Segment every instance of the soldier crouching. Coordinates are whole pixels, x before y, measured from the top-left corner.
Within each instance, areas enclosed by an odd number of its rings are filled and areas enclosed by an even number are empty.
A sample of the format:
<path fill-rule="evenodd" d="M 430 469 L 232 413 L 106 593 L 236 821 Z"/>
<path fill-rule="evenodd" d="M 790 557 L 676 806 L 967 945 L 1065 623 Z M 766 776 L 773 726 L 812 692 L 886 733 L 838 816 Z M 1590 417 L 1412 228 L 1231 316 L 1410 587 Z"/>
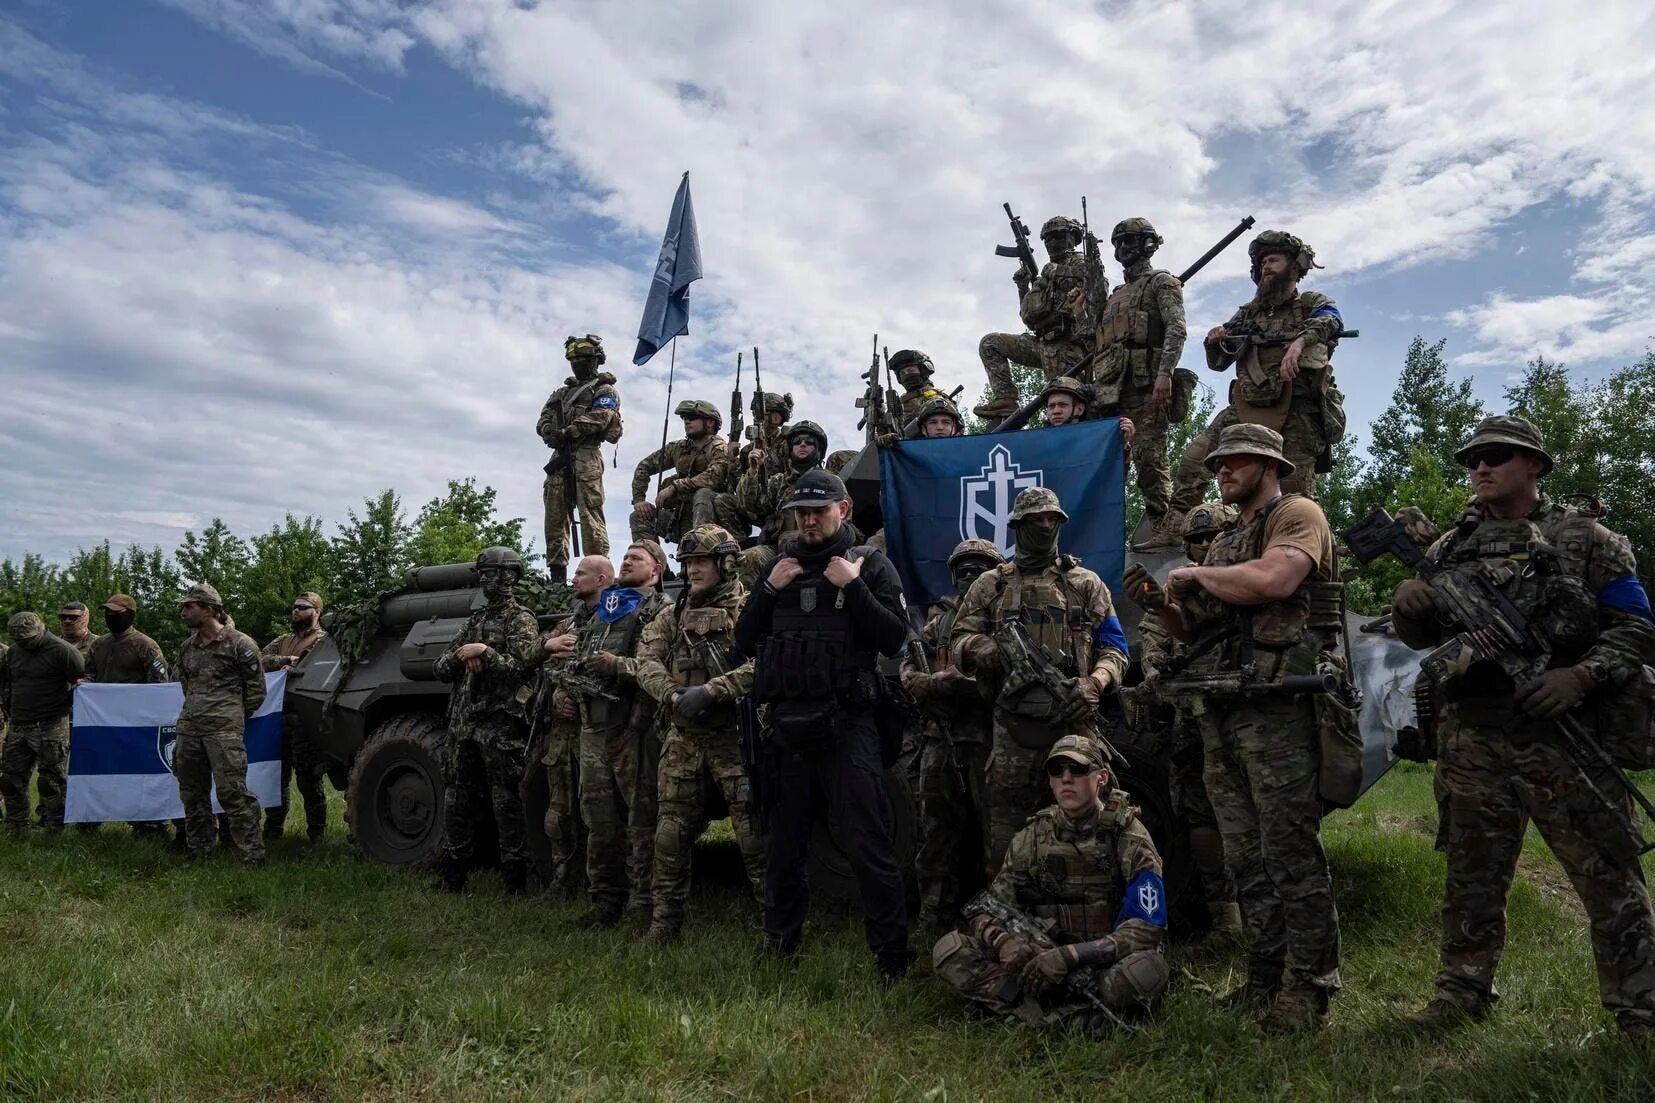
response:
<path fill-rule="evenodd" d="M 1078 1019 L 1093 1029 L 1106 1029 L 1122 1017 L 1146 1014 L 1166 991 L 1170 972 L 1161 951 L 1167 917 L 1161 858 L 1124 792 L 1112 789 L 1103 746 L 1087 736 L 1067 735 L 1055 742 L 1044 763 L 1055 805 L 1041 810 L 1014 836 L 992 886 L 965 908 L 970 927 L 943 935 L 933 950 L 933 968 L 959 995 L 994 1013 L 1042 1025 Z"/>

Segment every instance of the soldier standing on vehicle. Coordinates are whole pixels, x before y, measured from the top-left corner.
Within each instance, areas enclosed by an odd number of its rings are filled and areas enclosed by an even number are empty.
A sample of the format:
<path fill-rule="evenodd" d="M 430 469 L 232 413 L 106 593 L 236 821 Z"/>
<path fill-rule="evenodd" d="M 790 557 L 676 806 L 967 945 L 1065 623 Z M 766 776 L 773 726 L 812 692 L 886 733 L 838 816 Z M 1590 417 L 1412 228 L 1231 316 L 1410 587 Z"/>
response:
<path fill-rule="evenodd" d="M 823 470 L 802 474 L 782 509 L 795 511 L 798 534 L 787 539 L 764 581 L 742 609 L 736 637 L 742 654 L 755 656 L 755 698 L 770 705 L 768 741 L 762 759 L 764 798 L 770 817 L 770 849 L 766 872 L 764 933 L 767 948 L 790 958 L 800 952 L 809 898 L 806 872 L 812 833 L 821 814 L 831 822 L 858 881 L 867 941 L 880 975 L 890 982 L 904 975 L 912 961 L 901 872 L 895 862 L 884 773 L 900 751 L 902 719 L 876 670 L 879 655 L 897 656 L 911 631 L 898 575 L 884 553 L 853 545 L 854 529 L 847 524 L 850 504 L 842 481 Z"/>
<path fill-rule="evenodd" d="M 987 769 L 986 793 L 990 858 L 999 859 L 1015 834 L 1046 799 L 1047 787 L 1041 770 L 1053 727 L 1073 725 L 1095 730 L 1099 698 L 1119 686 L 1129 660 L 1127 642 L 1106 584 L 1075 557 L 1058 553 L 1059 531 L 1068 518 L 1055 492 L 1040 486 L 1020 491 L 1009 522 L 1015 538 L 1014 560 L 980 576 L 963 598 L 950 643 L 957 668 L 995 686 L 993 713 L 994 738 Z"/>
<path fill-rule="evenodd" d="M 579 744 L 580 806 L 588 833 L 586 871 L 590 907 L 582 921 L 590 927 L 609 927 L 619 921 L 625 911 L 649 915 L 657 809 L 656 776 L 660 742 L 654 727 L 655 701 L 639 690 L 635 678 L 642 632 L 661 607 L 660 583 L 667 559 L 655 541 L 639 541 L 626 549 L 615 585 L 605 588 L 577 636 L 575 652 L 580 669 L 602 684 L 610 696 L 577 693 L 581 718 Z"/>
<path fill-rule="evenodd" d="M 73 687 L 85 668 L 80 653 L 72 644 L 46 632 L 43 620 L 33 611 L 14 613 L 6 626 L 14 644 L 0 655 L 0 713 L 10 721 L 0 753 L 0 790 L 6 828 L 15 835 L 23 832 L 28 826 L 30 777 L 38 772 L 39 824 L 49 831 L 59 831 L 63 826 Z"/>
<path fill-rule="evenodd" d="M 535 428 L 544 443 L 554 451 L 555 470 L 548 470 L 543 486 L 547 570 L 550 576 L 560 582 L 565 578 L 570 546 L 571 503 L 567 499 L 568 478 L 560 465 L 571 462 L 574 467 L 575 504 L 580 516 L 583 552 L 607 557 L 609 545 L 604 509 L 602 445 L 617 443 L 623 431 L 615 376 L 598 370 L 606 358 L 599 336 L 567 337 L 564 350 L 573 374 L 545 402 Z"/>
<path fill-rule="evenodd" d="M 327 821 L 327 800 L 321 773 L 322 765 L 298 716 L 284 707 L 282 737 L 281 804 L 265 811 L 264 834 L 267 841 L 282 836 L 288 809 L 289 782 L 295 779 L 304 809 L 307 838 L 312 843 L 320 841 L 325 832 Z M 317 593 L 307 591 L 295 597 L 290 612 L 290 631 L 267 644 L 262 653 L 262 666 L 265 671 L 290 670 L 328 635 L 319 625 L 324 603 Z"/>
<path fill-rule="evenodd" d="M 501 873 L 508 895 L 518 895 L 526 889 L 528 861 L 520 783 L 526 766 L 528 680 L 541 656 L 536 617 L 515 602 L 514 586 L 524 573 L 522 558 L 509 547 L 485 548 L 476 559 L 476 577 L 487 603 L 472 615 L 432 666 L 436 679 L 454 684 L 449 700 L 444 758 L 446 796 L 441 849 L 440 888 L 454 893 L 464 889 L 474 852 L 476 821 L 492 811 L 497 831 Z"/>
<path fill-rule="evenodd" d="M 731 460 L 725 439 L 719 434 L 723 414 L 706 400 L 683 400 L 674 411 L 684 422 L 685 437 L 647 455 L 635 468 L 631 489 L 634 509 L 631 520 L 632 539 L 674 543 L 690 527 L 715 523 L 717 491 L 727 484 Z M 676 474 L 668 478 L 653 503 L 646 499 L 650 477 L 672 466 Z"/>
<path fill-rule="evenodd" d="M 1223 844 L 1204 778 L 1204 753 L 1200 721 L 1179 698 L 1160 699 L 1155 684 L 1180 649 L 1159 618 L 1160 603 L 1148 595 L 1160 594 L 1158 587 L 1143 585 L 1152 580 L 1140 563 L 1128 567 L 1124 581 L 1126 594 L 1146 610 L 1140 625 L 1140 658 L 1145 680 L 1130 692 L 1134 707 L 1133 727 L 1141 735 L 1159 731 L 1170 748 L 1172 794 L 1200 880 L 1213 933 L 1240 938 L 1243 928 L 1233 880 L 1224 859 Z M 1184 554 L 1195 565 L 1203 562 L 1214 538 L 1235 520 L 1235 509 L 1214 501 L 1189 510 L 1184 519 Z"/>
<path fill-rule="evenodd" d="M 1083 735 L 1065 735 L 1053 745 L 1042 766 L 1054 804 L 1037 812 L 1013 838 L 988 893 L 1000 904 L 1051 926 L 1049 937 L 1019 937 L 991 914 L 975 914 L 968 929 L 946 933 L 933 948 L 934 971 L 961 996 L 995 1013 L 1035 1024 L 1050 1024 L 1078 1018 L 1094 1033 L 1106 1033 L 1124 1016 L 1146 1015 L 1167 988 L 1170 972 L 1161 950 L 1168 921 L 1160 855 L 1126 793 L 1112 788 L 1105 746 Z M 1090 998 L 1076 991 L 1077 981 L 1090 991 Z"/>
<path fill-rule="evenodd" d="M 245 725 L 263 702 L 267 690 L 256 642 L 232 626 L 217 589 L 205 582 L 188 589 L 180 605 L 180 617 L 192 631 L 180 648 L 174 667 L 183 690 L 183 704 L 177 723 L 173 764 L 183 808 L 187 852 L 192 859 L 206 857 L 215 847 L 217 828 L 212 810 L 214 790 L 227 822 L 229 835 L 244 865 L 261 865 L 266 855 L 259 831 L 260 805 L 248 786 Z"/>
<path fill-rule="evenodd" d="M 758 423 L 745 429 L 748 442 L 741 447 L 734 462 L 728 466 L 724 484 L 715 501 L 715 511 L 720 525 L 728 530 L 739 542 L 747 537 L 753 527 L 762 523 L 763 518 L 750 516 L 742 506 L 737 495 L 740 479 L 752 466 L 751 456 L 755 450 L 759 451 L 766 474 L 773 474 L 787 466 L 785 428 L 795 406 L 791 394 L 766 393 L 762 397 L 762 414 Z"/>
<path fill-rule="evenodd" d="M 1028 333 L 989 333 L 980 340 L 979 353 L 990 387 L 990 400 L 973 408 L 977 417 L 997 421 L 1017 411 L 1020 401 L 1009 363 L 1040 367 L 1047 381 L 1072 373 L 1092 352 L 1096 315 L 1108 294 L 1107 277 L 1077 250 L 1083 239 L 1083 226 L 1071 218 L 1057 215 L 1042 226 L 1040 236 L 1050 261 L 1032 281 L 1021 266 L 1013 276 L 1018 289 L 1020 314 Z"/>
<path fill-rule="evenodd" d="M 890 356 L 887 362 L 888 369 L 902 386 L 898 408 L 885 411 L 886 421 L 876 430 L 875 441 L 882 447 L 889 447 L 902 438 L 904 429 L 908 423 L 919 417 L 921 408 L 937 399 L 947 399 L 933 383 L 934 365 L 929 356 L 917 350 L 903 349 Z"/>
<path fill-rule="evenodd" d="M 743 770 L 736 702 L 752 691 L 753 663 L 735 658 L 735 623 L 746 595 L 736 576 L 737 543 L 725 529 L 711 525 L 696 527 L 679 542 L 678 555 L 688 586 L 674 603 L 664 606 L 645 629 L 636 666 L 638 684 L 665 709 L 670 722 L 661 752 L 657 784 L 659 807 L 654 844 L 653 916 L 645 939 L 656 946 L 678 939 L 682 931 L 691 884 L 693 845 L 705 827 L 707 794 L 715 786 L 725 801 L 754 896 L 762 898 L 766 843 L 759 821 L 751 781 Z"/>
<path fill-rule="evenodd" d="M 80 653 L 83 663 L 89 658 L 92 646 L 100 637 L 90 630 L 90 614 L 87 606 L 81 601 L 71 601 L 63 605 L 58 616 L 59 622 L 59 637 L 72 646 Z"/>
<path fill-rule="evenodd" d="M 1320 834 L 1322 753 L 1315 702 L 1301 696 L 1275 694 L 1204 702 L 1205 778 L 1250 940 L 1248 981 L 1225 999 L 1233 1005 L 1270 1004 L 1260 1026 L 1270 1033 L 1321 1025 L 1328 1013 L 1329 998 L 1340 986 L 1338 917 Z M 1332 534 L 1320 508 L 1309 497 L 1282 494 L 1279 481 L 1295 469 L 1283 455 L 1280 434 L 1262 425 L 1236 425 L 1225 429 L 1207 462 L 1216 470 L 1223 501 L 1238 510 L 1238 521 L 1216 537 L 1202 565 L 1174 568 L 1162 593 L 1149 589 L 1147 602 L 1162 602 L 1162 622 L 1180 642 L 1222 637 L 1200 662 L 1204 670 L 1237 669 L 1250 659 L 1260 682 L 1272 682 L 1337 661 L 1342 605 Z"/>
<path fill-rule="evenodd" d="M 761 527 L 759 544 L 743 552 L 741 560 L 743 578 L 755 578 L 774 558 L 783 540 L 796 531 L 794 517 L 782 504 L 789 499 L 794 483 L 807 472 L 821 468 L 828 449 L 828 439 L 824 430 L 813 421 L 803 420 L 786 428 L 787 464 L 785 469 L 767 474 L 766 457 L 756 450 L 748 471 L 744 473 L 738 485 L 737 496 L 744 512 L 757 520 Z"/>
<path fill-rule="evenodd" d="M 1332 450 L 1342 438 L 1346 422 L 1342 394 L 1334 383 L 1331 363 L 1344 323 L 1336 304 L 1324 294 L 1299 290 L 1299 282 L 1316 264 L 1314 250 L 1294 235 L 1275 230 L 1263 232 L 1250 243 L 1251 275 L 1257 287 L 1256 297 L 1239 307 L 1229 321 L 1209 331 L 1204 342 L 1208 367 L 1218 372 L 1236 366 L 1229 404 L 1183 452 L 1171 506 L 1175 512 L 1192 508 L 1207 496 L 1208 467 L 1205 451 L 1230 424 L 1264 425 L 1283 436 L 1283 452 L 1295 473 L 1282 479 L 1282 492 L 1316 497 L 1315 472 L 1331 470 Z"/>
<path fill-rule="evenodd" d="M 1600 524 L 1594 514 L 1551 500 L 1538 487 L 1553 465 L 1538 428 L 1522 418 L 1499 415 L 1485 418 L 1455 458 L 1467 467 L 1475 499 L 1457 525 L 1430 548 L 1426 558 L 1443 571 L 1477 573 L 1492 581 L 1531 623 L 1542 624 L 1553 646 L 1549 670 L 1516 687 L 1495 663 L 1473 665 L 1439 693 L 1435 712 L 1438 788 L 1446 791 L 1446 870 L 1441 958 L 1433 999 L 1411 1019 L 1431 1028 L 1455 1027 L 1486 1018 L 1498 998 L 1494 975 L 1505 943 L 1505 905 L 1530 819 L 1567 873 L 1587 913 L 1602 1003 L 1627 1034 L 1655 1034 L 1655 921 L 1635 842 L 1623 821 L 1631 805 L 1605 769 L 1584 770 L 1562 746 L 1554 721 L 1572 714 L 1608 748 L 1641 739 L 1643 756 L 1630 764 L 1649 765 L 1648 666 L 1655 662 L 1655 623 L 1629 541 Z M 1458 622 L 1428 580 L 1409 580 L 1396 588 L 1392 621 L 1399 637 L 1415 649 L 1431 648 L 1472 627 Z"/>
<path fill-rule="evenodd" d="M 958 544 L 949 555 L 948 566 L 956 592 L 941 597 L 931 608 L 919 640 L 927 661 L 922 669 L 911 654 L 901 664 L 901 683 L 920 707 L 921 740 L 916 791 L 918 841 L 914 863 L 920 901 L 919 930 L 926 933 L 951 920 L 967 896 L 981 886 L 988 866 L 986 806 L 984 788 L 992 730 L 986 701 L 976 680 L 960 674 L 948 649 L 961 598 L 980 575 L 1005 561 L 993 542 L 971 538 Z"/>
<path fill-rule="evenodd" d="M 542 691 L 537 698 L 543 711 L 539 721 L 546 729 L 545 751 L 540 760 L 547 773 L 547 807 L 543 828 L 549 843 L 551 870 L 542 894 L 548 900 L 571 898 L 579 872 L 574 863 L 580 848 L 579 769 L 580 710 L 578 701 L 566 693 Z M 600 594 L 615 578 L 614 565 L 604 556 L 588 555 L 577 562 L 570 583 L 573 609 L 540 638 L 541 648 L 545 656 L 542 677 L 555 668 L 574 661 L 579 634 L 592 617 Z"/>
<path fill-rule="evenodd" d="M 1194 378 L 1186 371 L 1184 388 L 1175 388 L 1175 373 L 1186 339 L 1182 284 L 1174 274 L 1152 266 L 1151 259 L 1163 240 L 1148 220 L 1131 217 L 1117 224 L 1110 236 L 1115 258 L 1124 268 L 1124 280 L 1107 299 L 1098 322 L 1095 358 L 1089 375 L 1095 398 L 1089 409 L 1089 417 L 1127 416 L 1137 428 L 1130 453 L 1146 512 L 1155 525 L 1142 549 L 1177 547 L 1183 515 L 1170 511 L 1171 480 L 1166 452 L 1169 423 L 1186 418 Z"/>

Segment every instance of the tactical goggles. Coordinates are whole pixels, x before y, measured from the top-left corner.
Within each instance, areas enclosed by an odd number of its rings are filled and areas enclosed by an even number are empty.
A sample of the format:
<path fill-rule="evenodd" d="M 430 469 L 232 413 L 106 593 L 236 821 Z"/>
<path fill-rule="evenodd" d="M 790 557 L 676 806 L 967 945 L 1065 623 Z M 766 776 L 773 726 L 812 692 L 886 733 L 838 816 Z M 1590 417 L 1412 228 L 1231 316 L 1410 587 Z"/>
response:
<path fill-rule="evenodd" d="M 1474 471 L 1481 465 L 1485 464 L 1492 469 L 1507 463 L 1522 450 L 1513 445 L 1497 444 L 1480 447 L 1466 454 L 1463 462 L 1466 469 Z"/>
<path fill-rule="evenodd" d="M 1048 777 L 1055 778 L 1064 776 L 1075 777 L 1083 777 L 1095 772 L 1097 768 L 1068 758 L 1055 758 L 1046 763 L 1045 770 Z"/>
<path fill-rule="evenodd" d="M 503 568 L 491 567 L 479 568 L 476 572 L 476 576 L 479 581 L 494 581 L 504 577 L 511 572 Z"/>

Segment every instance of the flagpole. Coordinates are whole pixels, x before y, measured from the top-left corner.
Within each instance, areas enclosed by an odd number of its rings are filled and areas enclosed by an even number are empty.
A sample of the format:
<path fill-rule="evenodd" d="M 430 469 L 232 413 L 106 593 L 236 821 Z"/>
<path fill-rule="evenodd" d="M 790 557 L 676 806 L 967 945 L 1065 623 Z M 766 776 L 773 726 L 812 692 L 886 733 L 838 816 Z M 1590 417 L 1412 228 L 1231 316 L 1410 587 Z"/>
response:
<path fill-rule="evenodd" d="M 669 373 L 668 386 L 666 394 L 666 408 L 664 412 L 661 448 L 663 452 L 667 446 L 672 406 L 671 401 L 675 369 L 676 335 L 669 342 Z M 659 499 L 664 471 L 664 466 L 657 473 L 656 496 Z"/>

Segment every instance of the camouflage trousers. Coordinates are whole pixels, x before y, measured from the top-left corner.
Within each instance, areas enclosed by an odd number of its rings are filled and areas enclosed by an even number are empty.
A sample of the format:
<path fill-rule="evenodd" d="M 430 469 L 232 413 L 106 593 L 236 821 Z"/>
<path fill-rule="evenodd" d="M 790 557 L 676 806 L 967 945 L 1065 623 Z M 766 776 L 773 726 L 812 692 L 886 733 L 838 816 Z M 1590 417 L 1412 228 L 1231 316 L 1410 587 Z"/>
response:
<path fill-rule="evenodd" d="M 243 861 L 263 860 L 264 849 L 260 831 L 260 806 L 247 785 L 248 764 L 242 724 L 198 726 L 182 720 L 178 725 L 174 753 L 174 770 L 184 811 L 186 845 L 191 856 L 204 856 L 212 851 L 217 840 L 217 825 L 211 808 L 214 788 L 228 824 L 228 833 Z"/>
<path fill-rule="evenodd" d="M 326 793 L 320 771 L 320 762 L 298 717 L 284 711 L 282 732 L 281 781 L 282 803 L 264 811 L 264 829 L 267 834 L 282 835 L 289 807 L 289 794 L 295 781 L 304 810 L 307 832 L 310 837 L 317 838 L 325 831 L 328 816 Z"/>
<path fill-rule="evenodd" d="M 997 1014 L 1038 1025 L 1059 1023 L 1076 1017 L 1098 1014 L 1089 1000 L 1074 998 L 1061 987 L 1039 997 L 1026 994 L 1019 980 L 999 960 L 994 950 L 969 931 L 951 931 L 936 942 L 932 957 L 934 972 L 960 996 Z M 1138 951 L 1110 965 L 1085 969 L 1096 980 L 1096 991 L 1109 1010 L 1124 1014 L 1140 1014 L 1154 1007 L 1167 988 L 1171 971 L 1159 951 Z"/>
<path fill-rule="evenodd" d="M 1202 719 L 1205 757 L 1204 776 L 1250 943 L 1250 975 L 1272 981 L 1285 975 L 1285 981 L 1336 990 L 1339 986 L 1339 926 L 1327 861 L 1320 837 L 1319 743 L 1311 702 L 1293 698 L 1268 698 L 1245 701 L 1214 701 Z"/>
<path fill-rule="evenodd" d="M 1233 903 L 1236 897 L 1235 887 L 1224 858 L 1222 838 L 1204 777 L 1204 753 L 1198 724 L 1180 714 L 1172 723 L 1171 788 L 1176 808 L 1188 838 L 1192 858 L 1201 881 L 1203 898 L 1207 903 Z"/>
<path fill-rule="evenodd" d="M 1169 424 L 1166 404 L 1156 405 L 1151 390 L 1122 387 L 1119 404 L 1103 405 L 1087 411 L 1087 420 L 1105 417 L 1123 417 L 1131 420 L 1134 427 L 1134 437 L 1129 454 L 1148 517 L 1159 517 L 1167 511 L 1171 492 L 1171 477 L 1167 449 Z"/>
<path fill-rule="evenodd" d="M 604 515 L 603 467 L 601 449 L 577 449 L 573 456 L 576 507 L 578 511 L 583 554 L 608 556 L 610 548 L 606 521 Z M 568 564 L 570 559 L 569 506 L 564 472 L 546 476 L 543 485 L 545 555 L 547 564 Z"/>
<path fill-rule="evenodd" d="M 1013 739 L 1004 717 L 997 711 L 994 717 L 994 739 L 985 770 L 984 804 L 988 830 L 988 862 L 990 879 L 998 869 L 1013 837 L 1033 813 L 1050 802 L 1050 790 L 1044 772 L 1044 761 L 1051 742 L 1062 734 L 1063 728 L 1056 721 L 1051 725 L 1049 738 L 1038 746 L 1022 745 Z M 1025 731 L 1034 730 L 1028 721 L 1023 721 Z M 1024 736 L 1025 743 L 1037 742 L 1032 737 Z"/>
<path fill-rule="evenodd" d="M 1090 339 L 1074 339 L 1043 342 L 1031 333 L 988 333 L 979 342 L 979 354 L 992 395 L 997 398 L 1018 398 L 1018 393 L 1011 369 L 1011 363 L 1040 368 L 1046 382 L 1068 374 L 1093 350 Z"/>
<path fill-rule="evenodd" d="M 567 884 L 576 871 L 574 863 L 579 853 L 580 820 L 579 781 L 579 724 L 571 721 L 556 720 L 551 724 L 545 753 L 541 761 L 546 770 L 548 787 L 547 808 L 544 819 L 544 832 L 549 844 L 552 865 L 551 876 L 558 883 Z"/>
<path fill-rule="evenodd" d="M 1207 426 L 1190 439 L 1181 454 L 1171 504 L 1172 508 L 1185 512 L 1210 499 L 1215 476 L 1206 468 L 1206 461 L 1222 429 L 1239 423 L 1234 406 L 1229 404 L 1221 409 Z M 1282 427 L 1283 454 L 1295 467 L 1294 473 L 1281 481 L 1282 493 L 1298 493 L 1314 499 L 1317 495 L 1315 460 L 1323 449 L 1322 431 L 1314 409 L 1296 407 L 1290 410 Z"/>
<path fill-rule="evenodd" d="M 0 798 L 4 804 L 4 818 L 7 827 L 15 830 L 24 828 L 28 822 L 30 802 L 29 787 L 31 775 L 38 771 L 39 821 L 42 826 L 54 829 L 63 827 L 70 731 L 69 717 L 65 716 L 61 720 L 39 724 L 13 723 L 6 735 L 0 755 Z"/>
<path fill-rule="evenodd" d="M 629 900 L 647 902 L 651 893 L 657 820 L 656 775 L 658 753 L 653 732 L 639 732 L 624 725 L 595 730 L 582 728 L 579 738 L 580 808 L 588 832 L 586 866 L 589 899 L 596 905 L 618 907 Z"/>
<path fill-rule="evenodd" d="M 725 510 L 721 511 L 719 500 L 723 496 L 711 488 L 703 487 L 692 492 L 688 501 L 676 498 L 647 518 L 634 508 L 629 520 L 631 538 L 634 542 L 645 539 L 668 543 L 676 543 L 684 533 L 695 527 L 711 524 L 724 524 L 733 501 L 725 503 Z"/>
<path fill-rule="evenodd" d="M 526 764 L 526 734 L 520 721 L 503 718 L 496 722 L 501 730 L 480 729 L 458 734 L 451 726 L 444 760 L 445 792 L 442 850 L 445 859 L 468 865 L 474 858 L 477 825 L 485 815 L 492 816 L 497 834 L 500 865 L 528 865 L 523 806 L 520 783 Z"/>
<path fill-rule="evenodd" d="M 1578 768 L 1548 733 L 1519 722 L 1500 726 L 1445 725 L 1437 774 L 1445 784 L 1449 809 L 1441 966 L 1435 982 L 1437 995 L 1470 1009 L 1486 1009 L 1497 997 L 1495 974 L 1506 939 L 1506 903 L 1527 828 L 1531 819 L 1569 878 L 1588 915 L 1601 1002 L 1624 1025 L 1655 1024 L 1655 915 L 1637 854 L 1618 818 L 1581 782 Z M 1629 804 L 1606 774 L 1594 771 L 1593 780 L 1604 794 L 1615 794 L 1623 809 Z"/>
<path fill-rule="evenodd" d="M 653 917 L 655 923 L 675 927 L 682 923 L 690 890 L 693 845 L 706 826 L 706 785 L 716 785 L 724 796 L 748 878 L 756 895 L 763 891 L 767 847 L 751 808 L 749 783 L 743 771 L 737 732 L 692 732 L 674 725 L 669 729 L 662 748 L 658 773 L 658 805 L 654 852 Z"/>
<path fill-rule="evenodd" d="M 989 748 L 986 742 L 953 742 L 940 722 L 927 721 L 920 750 L 917 786 L 918 837 L 914 860 L 922 916 L 934 919 L 951 918 L 968 898 L 986 884 L 986 846 L 985 785 Z"/>

